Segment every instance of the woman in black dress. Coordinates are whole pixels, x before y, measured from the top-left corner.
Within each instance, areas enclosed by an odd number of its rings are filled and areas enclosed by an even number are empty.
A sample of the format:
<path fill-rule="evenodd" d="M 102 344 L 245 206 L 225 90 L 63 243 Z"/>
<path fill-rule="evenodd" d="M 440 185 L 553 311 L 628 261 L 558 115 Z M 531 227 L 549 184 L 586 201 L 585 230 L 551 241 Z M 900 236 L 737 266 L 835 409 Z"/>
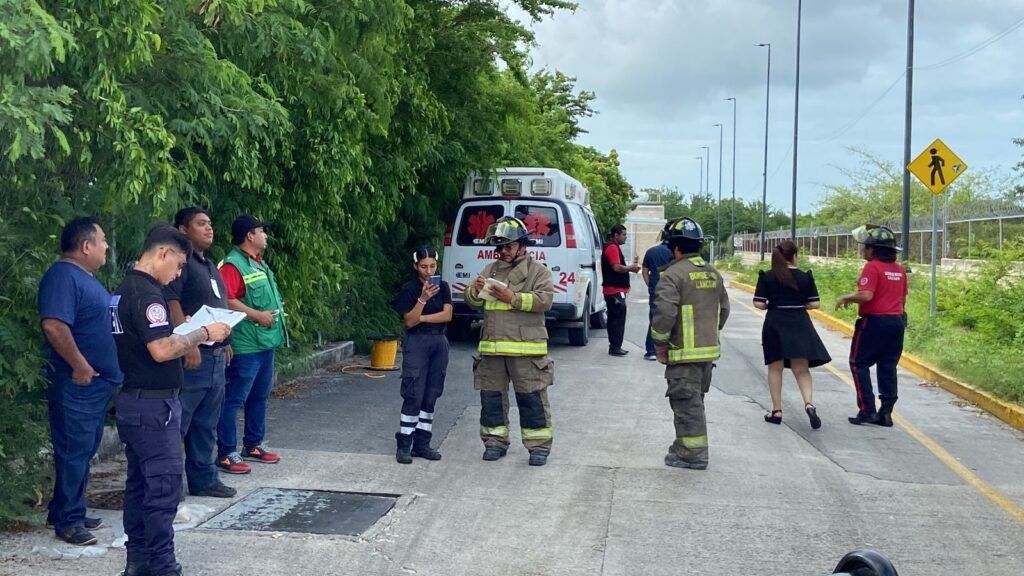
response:
<path fill-rule="evenodd" d="M 427 245 L 414 252 L 412 258 L 416 277 L 403 285 L 392 305 L 401 316 L 406 330 L 403 351 L 401 394 L 403 401 L 400 418 L 400 428 L 396 435 L 397 444 L 396 459 L 401 464 L 411 463 L 413 456 L 435 461 L 441 459 L 441 453 L 430 446 L 435 405 L 443 391 L 448 362 L 449 346 L 445 328 L 452 318 L 452 301 L 449 285 L 434 275 L 437 269 L 437 251 Z"/>
<path fill-rule="evenodd" d="M 768 367 L 768 381 L 773 410 L 763 418 L 767 422 L 780 425 L 782 421 L 782 381 L 784 368 L 791 369 L 799 387 L 812 428 L 817 429 L 822 425 L 813 402 L 813 387 L 810 369 L 830 362 L 831 358 L 816 331 L 807 310 L 820 308 L 819 298 L 812 274 L 796 268 L 797 245 L 790 241 L 783 241 L 772 250 L 772 267 L 770 271 L 760 271 L 754 297 L 754 307 L 767 311 L 762 331 L 762 344 L 765 363 Z"/>

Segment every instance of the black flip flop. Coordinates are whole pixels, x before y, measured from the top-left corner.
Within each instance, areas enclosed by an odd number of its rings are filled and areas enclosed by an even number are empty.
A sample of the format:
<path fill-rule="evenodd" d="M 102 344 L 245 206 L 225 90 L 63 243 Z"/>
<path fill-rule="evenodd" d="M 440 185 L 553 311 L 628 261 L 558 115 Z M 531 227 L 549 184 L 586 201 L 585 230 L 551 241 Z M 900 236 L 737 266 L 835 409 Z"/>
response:
<path fill-rule="evenodd" d="M 779 425 L 782 423 L 782 410 L 773 410 L 770 414 L 766 414 L 764 417 L 765 422 L 774 424 Z M 778 416 L 775 415 L 778 414 Z"/>

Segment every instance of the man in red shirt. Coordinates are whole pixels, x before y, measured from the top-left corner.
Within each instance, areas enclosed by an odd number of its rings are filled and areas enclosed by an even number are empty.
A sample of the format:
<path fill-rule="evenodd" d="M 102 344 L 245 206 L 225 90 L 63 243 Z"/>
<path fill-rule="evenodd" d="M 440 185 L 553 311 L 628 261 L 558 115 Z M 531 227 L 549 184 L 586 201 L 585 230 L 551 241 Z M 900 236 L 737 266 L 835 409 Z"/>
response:
<path fill-rule="evenodd" d="M 604 297 L 606 301 L 608 318 L 607 327 L 609 342 L 609 354 L 615 356 L 624 356 L 629 353 L 622 349 L 626 319 L 626 298 L 630 288 L 630 273 L 640 272 L 640 267 L 635 259 L 631 266 L 625 265 L 625 259 L 620 246 L 627 241 L 627 231 L 624 225 L 618 224 L 611 228 L 610 240 L 604 247 L 601 262 L 603 280 L 602 287 Z"/>
<path fill-rule="evenodd" d="M 906 322 L 904 308 L 908 287 L 906 271 L 896 260 L 898 249 L 893 231 L 885 226 L 864 226 L 853 231 L 854 238 L 862 244 L 861 255 L 867 261 L 858 280 L 857 291 L 843 296 L 837 300 L 836 309 L 845 308 L 854 303 L 858 304 L 858 314 L 850 354 L 850 366 L 857 388 L 858 414 L 848 419 L 853 425 L 870 424 L 892 427 L 891 413 L 897 400 L 897 366 L 902 353 Z M 877 411 L 870 373 L 871 365 L 876 365 L 880 405 Z"/>

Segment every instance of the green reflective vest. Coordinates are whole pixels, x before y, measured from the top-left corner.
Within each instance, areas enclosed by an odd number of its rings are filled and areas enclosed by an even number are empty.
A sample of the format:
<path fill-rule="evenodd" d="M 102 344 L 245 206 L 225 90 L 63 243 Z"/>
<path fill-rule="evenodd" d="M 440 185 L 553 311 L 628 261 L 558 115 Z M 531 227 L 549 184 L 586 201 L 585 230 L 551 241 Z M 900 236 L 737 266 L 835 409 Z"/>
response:
<path fill-rule="evenodd" d="M 273 273 L 265 263 L 259 263 L 235 246 L 218 266 L 222 267 L 226 262 L 234 265 L 241 275 L 245 286 L 245 295 L 239 300 L 245 305 L 256 310 L 265 311 L 279 310 L 274 316 L 274 323 L 269 327 L 264 327 L 250 320 L 245 320 L 235 326 L 232 333 L 232 347 L 235 354 L 253 353 L 277 348 L 286 344 L 285 316 L 279 290 Z"/>

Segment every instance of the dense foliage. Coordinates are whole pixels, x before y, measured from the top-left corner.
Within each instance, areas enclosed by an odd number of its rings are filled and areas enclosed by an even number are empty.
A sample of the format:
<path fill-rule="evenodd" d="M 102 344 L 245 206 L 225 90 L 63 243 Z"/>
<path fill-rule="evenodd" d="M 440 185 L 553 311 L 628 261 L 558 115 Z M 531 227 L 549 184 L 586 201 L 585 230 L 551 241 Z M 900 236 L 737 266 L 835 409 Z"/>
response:
<path fill-rule="evenodd" d="M 67 218 L 81 214 L 99 215 L 112 247 L 100 279 L 113 288 L 137 252 L 147 227 L 189 204 L 209 207 L 218 236 L 213 256 L 224 254 L 230 220 L 244 211 L 273 222 L 269 258 L 281 280 L 296 342 L 365 337 L 399 328 L 387 305 L 393 287 L 409 272 L 405 255 L 417 244 L 436 241 L 468 172 L 506 165 L 547 165 L 565 169 L 589 185 L 602 224 L 623 218 L 633 191 L 618 171 L 618 156 L 579 146 L 580 120 L 592 114 L 593 94 L 575 89 L 575 79 L 556 72 L 527 73 L 527 48 L 533 39 L 529 30 L 505 11 L 512 4 L 535 20 L 575 4 L 561 0 L 0 0 L 0 315 L 0 524 L 23 510 L 25 502 L 39 499 L 50 464 L 39 456 L 47 440 L 35 291 L 40 276 L 56 256 L 56 235 Z"/>

